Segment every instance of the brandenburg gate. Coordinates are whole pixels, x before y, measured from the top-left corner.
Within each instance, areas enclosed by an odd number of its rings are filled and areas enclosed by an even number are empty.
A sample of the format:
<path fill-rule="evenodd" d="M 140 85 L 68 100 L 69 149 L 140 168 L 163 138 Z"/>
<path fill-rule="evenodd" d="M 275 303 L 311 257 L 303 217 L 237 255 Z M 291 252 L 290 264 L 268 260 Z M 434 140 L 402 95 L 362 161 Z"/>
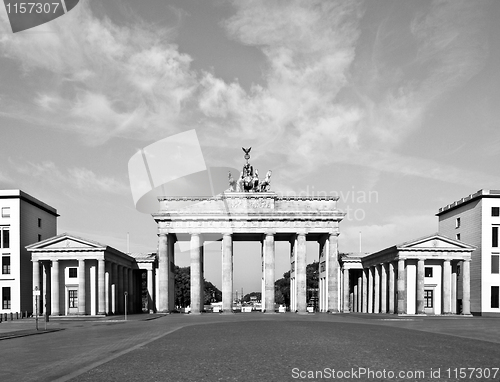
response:
<path fill-rule="evenodd" d="M 307 313 L 306 288 L 306 241 L 317 241 L 319 245 L 319 308 L 321 312 L 340 312 L 340 268 L 338 252 L 339 223 L 345 215 L 337 209 L 337 196 L 297 196 L 293 197 L 281 196 L 270 190 L 271 170 L 262 181 L 258 179 L 258 173 L 248 162 L 250 149 L 244 149 L 246 162 L 239 179 L 235 181 L 229 173 L 229 189 L 219 195 L 211 197 L 159 197 L 160 210 L 152 215 L 158 225 L 158 252 L 159 256 L 157 308 L 159 312 L 169 312 L 175 309 L 174 298 L 174 245 L 176 241 L 190 241 L 191 278 L 191 314 L 198 314 L 203 311 L 204 301 L 204 252 L 204 242 L 221 241 L 222 271 L 222 308 L 224 313 L 232 312 L 233 272 L 233 241 L 259 241 L 261 245 L 262 273 L 262 306 L 264 312 L 273 313 L 275 309 L 275 241 L 286 241 L 290 243 L 290 311 L 300 313 Z"/>

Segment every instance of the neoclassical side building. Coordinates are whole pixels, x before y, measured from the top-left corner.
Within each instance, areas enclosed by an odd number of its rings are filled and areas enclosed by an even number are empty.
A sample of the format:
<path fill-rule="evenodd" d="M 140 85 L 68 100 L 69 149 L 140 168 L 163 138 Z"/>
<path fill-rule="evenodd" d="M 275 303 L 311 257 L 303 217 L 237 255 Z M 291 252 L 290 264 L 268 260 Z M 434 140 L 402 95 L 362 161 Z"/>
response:
<path fill-rule="evenodd" d="M 64 233 L 33 244 L 26 247 L 30 253 L 33 266 L 33 288 L 39 291 L 38 301 L 33 301 L 33 313 L 36 305 L 39 314 L 48 314 L 53 316 L 64 315 L 97 315 L 122 314 L 126 311 L 132 313 L 142 312 L 142 297 L 141 272 L 145 270 L 148 274 L 148 292 L 150 296 L 150 301 L 154 300 L 154 270 L 156 262 L 156 254 L 131 256 L 106 245 L 90 240 Z M 150 303 L 151 310 L 154 304 Z"/>
<path fill-rule="evenodd" d="M 470 271 L 471 255 L 475 247 L 439 234 L 435 234 L 393 246 L 366 256 L 342 256 L 342 302 L 343 312 L 383 313 L 396 313 L 401 315 L 426 314 L 436 315 L 445 314 L 457 314 L 470 315 Z"/>

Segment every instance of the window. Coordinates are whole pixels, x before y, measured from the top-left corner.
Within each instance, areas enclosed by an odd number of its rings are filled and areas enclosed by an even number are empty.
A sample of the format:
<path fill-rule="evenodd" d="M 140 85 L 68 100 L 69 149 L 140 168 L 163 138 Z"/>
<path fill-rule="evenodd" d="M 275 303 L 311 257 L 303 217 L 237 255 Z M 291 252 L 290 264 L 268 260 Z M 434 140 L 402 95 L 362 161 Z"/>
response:
<path fill-rule="evenodd" d="M 77 268 L 69 268 L 69 278 L 77 278 Z"/>
<path fill-rule="evenodd" d="M 500 216 L 500 207 L 492 207 L 491 210 L 491 214 L 493 217 L 497 217 Z"/>
<path fill-rule="evenodd" d="M 492 227 L 492 247 L 498 247 L 498 227 Z"/>
<path fill-rule="evenodd" d="M 499 272 L 499 255 L 492 255 L 491 260 L 491 273 L 494 274 L 498 274 Z"/>
<path fill-rule="evenodd" d="M 2 215 L 2 217 L 6 218 L 9 217 L 10 217 L 10 207 L 2 207 L 1 211 Z"/>
<path fill-rule="evenodd" d="M 424 274 L 425 272 L 425 277 L 433 277 L 433 268 L 431 267 L 425 267 Z"/>
<path fill-rule="evenodd" d="M 425 308 L 433 308 L 433 290 L 424 290 L 424 294 Z"/>
<path fill-rule="evenodd" d="M 11 267 L 10 256 L 2 256 L 2 274 L 10 274 L 11 272 Z"/>
<path fill-rule="evenodd" d="M 42 239 L 42 235 L 40 234 L 38 234 L 37 237 L 38 240 L 36 241 L 41 241 Z"/>
<path fill-rule="evenodd" d="M 40 218 L 38 218 L 38 228 L 41 228 L 42 226 L 42 219 Z"/>
<path fill-rule="evenodd" d="M 460 240 L 459 241 L 461 240 L 461 236 L 459 232 L 457 235 L 456 233 L 456 240 Z"/>
<path fill-rule="evenodd" d="M 78 291 L 76 290 L 69 290 L 69 308 L 78 308 Z"/>
<path fill-rule="evenodd" d="M 491 289 L 491 308 L 498 308 L 500 307 L 499 294 L 499 286 L 492 286 Z"/>
<path fill-rule="evenodd" d="M 9 287 L 2 287 L 2 309 L 11 309 L 11 288 Z"/>
<path fill-rule="evenodd" d="M 456 227 L 454 228 L 460 228 L 461 224 L 461 218 L 459 217 L 457 218 L 456 219 Z"/>
<path fill-rule="evenodd" d="M 9 227 L 2 227 L 1 230 L 1 237 L 2 235 L 1 242 L 1 248 L 9 248 L 10 244 L 10 234 Z"/>

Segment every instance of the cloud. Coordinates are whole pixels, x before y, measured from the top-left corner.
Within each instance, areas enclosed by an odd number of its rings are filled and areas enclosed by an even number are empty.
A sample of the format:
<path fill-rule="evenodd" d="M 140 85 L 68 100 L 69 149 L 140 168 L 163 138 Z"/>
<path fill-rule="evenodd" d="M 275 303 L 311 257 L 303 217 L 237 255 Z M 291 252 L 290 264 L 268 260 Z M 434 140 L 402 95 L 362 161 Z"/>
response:
<path fill-rule="evenodd" d="M 246 142 L 289 164 L 283 170 L 284 178 L 297 178 L 317 167 L 317 163 L 353 162 L 364 167 L 429 177 L 429 167 L 439 168 L 430 172 L 432 177 L 442 176 L 452 182 L 460 181 L 457 168 L 424 161 L 397 153 L 397 147 L 422 126 L 428 111 L 481 70 L 488 52 L 482 20 L 485 8 L 467 1 L 441 1 L 405 8 L 405 18 L 398 12 L 386 12 L 374 31 L 360 26 L 371 16 L 366 10 L 369 5 L 360 2 L 305 0 L 301 1 L 253 0 L 244 2 L 232 0 L 233 15 L 221 23 L 229 39 L 261 50 L 264 56 L 263 84 L 244 89 L 237 81 L 227 82 L 206 71 L 196 71 L 191 68 L 192 57 L 180 51 L 168 26 L 151 30 L 143 23 L 118 26 L 106 18 L 95 17 L 86 1 L 65 16 L 34 29 L 36 33 L 0 34 L 0 49 L 3 55 L 21 63 L 26 76 L 34 83 L 31 98 L 23 96 L 3 103 L 0 114 L 79 133 L 90 144 L 102 144 L 115 136 L 150 141 L 197 127 L 202 145 L 220 150 L 233 145 L 235 140 Z M 7 31 L 6 18 L 2 16 L 0 30 Z M 395 158 L 405 165 L 389 162 Z M 381 146 L 386 153 L 379 158 Z"/>
<path fill-rule="evenodd" d="M 73 188 L 84 192 L 97 193 L 124 194 L 129 192 L 129 186 L 111 177 L 101 176 L 96 175 L 93 171 L 85 168 L 77 167 L 70 168 L 65 171 L 60 169 L 56 164 L 50 161 L 45 161 L 38 163 L 27 162 L 22 164 L 16 163 L 10 159 L 11 166 L 19 173 L 38 180 L 49 181 L 50 184 L 58 188 L 62 186 L 66 189 Z"/>
<path fill-rule="evenodd" d="M 169 43 L 168 29 L 149 30 L 142 26 L 119 27 L 106 18 L 98 19 L 93 15 L 87 2 L 82 2 L 72 12 L 56 20 L 33 29 L 31 33 L 6 34 L 8 27 L 6 17 L 0 18 L 0 49 L 4 56 L 20 62 L 25 76 L 24 81 L 29 80 L 33 89 L 37 89 L 28 100 L 11 95 L 8 104 L 3 106 L 3 112 L 19 118 L 27 114 L 34 114 L 33 121 L 50 126 L 74 130 L 82 135 L 89 144 L 102 144 L 112 137 L 121 136 L 143 139 L 163 133 L 177 131 L 183 105 L 197 84 L 189 66 L 192 58 L 179 52 L 176 45 Z"/>

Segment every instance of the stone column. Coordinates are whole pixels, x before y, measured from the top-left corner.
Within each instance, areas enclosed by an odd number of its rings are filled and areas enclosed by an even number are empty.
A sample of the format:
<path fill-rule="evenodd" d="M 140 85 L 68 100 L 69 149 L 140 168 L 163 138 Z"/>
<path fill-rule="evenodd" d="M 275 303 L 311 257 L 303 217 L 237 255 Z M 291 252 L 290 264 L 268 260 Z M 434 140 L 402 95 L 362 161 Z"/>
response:
<path fill-rule="evenodd" d="M 297 297 L 296 278 L 297 256 L 297 235 L 293 235 L 292 239 L 290 241 L 290 312 L 297 312 Z"/>
<path fill-rule="evenodd" d="M 274 233 L 266 233 L 265 238 L 264 266 L 265 280 L 265 313 L 275 313 L 275 290 L 274 286 L 275 268 L 275 254 Z"/>
<path fill-rule="evenodd" d="M 380 293 L 380 313 L 387 313 L 387 264 L 383 263 L 380 267 L 381 276 Z"/>
<path fill-rule="evenodd" d="M 50 280 L 49 276 L 50 270 L 50 261 L 42 261 L 42 272 L 41 277 L 42 285 L 42 289 L 39 302 L 40 303 L 41 313 L 46 316 L 48 308 L 47 301 L 49 299 L 50 293 Z"/>
<path fill-rule="evenodd" d="M 334 233 L 329 235 L 328 266 L 328 311 L 331 313 L 339 313 L 339 279 L 339 272 L 338 249 L 338 233 Z"/>
<path fill-rule="evenodd" d="M 60 290 L 59 285 L 59 260 L 52 260 L 51 283 L 51 315 L 56 316 L 60 315 L 60 301 L 59 294 Z"/>
<path fill-rule="evenodd" d="M 105 315 L 106 311 L 105 282 L 105 260 L 103 259 L 99 259 L 98 262 L 98 300 L 99 298 L 98 305 L 98 314 L 101 315 Z"/>
<path fill-rule="evenodd" d="M 357 287 L 358 297 L 356 307 L 356 312 L 361 312 L 362 310 L 362 277 L 360 276 L 358 276 L 357 283 Z"/>
<path fill-rule="evenodd" d="M 224 313 L 232 313 L 232 303 L 233 281 L 233 239 L 231 233 L 224 233 L 222 241 L 222 309 Z"/>
<path fill-rule="evenodd" d="M 38 260 L 33 260 L 33 291 L 35 291 L 35 287 L 36 288 L 40 291 L 40 265 Z M 40 296 L 36 297 L 37 296 L 33 296 L 33 310 L 34 314 L 38 313 L 39 315 L 41 311 L 40 304 Z M 36 303 L 37 299 L 38 297 L 38 304 Z M 34 295 L 34 292 L 31 294 Z"/>
<path fill-rule="evenodd" d="M 168 234 L 164 233 L 160 233 L 159 236 L 158 250 L 159 254 L 158 275 L 158 302 L 157 300 L 158 307 L 158 311 L 164 313 L 168 313 L 169 311 L 168 303 L 169 297 L 169 272 L 168 243 L 169 239 Z"/>
<path fill-rule="evenodd" d="M 407 310 L 406 286 L 406 268 L 405 259 L 398 259 L 398 270 L 397 289 L 398 297 L 397 310 L 398 314 L 406 314 Z"/>
<path fill-rule="evenodd" d="M 154 294 L 153 273 L 153 268 L 151 265 L 151 269 L 147 269 L 147 285 L 148 303 L 147 308 L 149 313 L 153 313 L 155 312 L 154 303 L 153 305 L 154 298 Z"/>
<path fill-rule="evenodd" d="M 192 233 L 191 236 L 190 246 L 191 262 L 190 288 L 191 308 L 191 314 L 200 314 L 202 310 L 201 301 L 201 297 L 200 293 L 201 289 L 201 266 L 202 268 L 201 259 L 201 250 L 200 248 L 202 244 L 201 239 L 199 233 Z"/>
<path fill-rule="evenodd" d="M 353 286 L 353 299 L 352 310 L 353 312 L 357 312 L 358 310 L 358 284 L 357 284 Z"/>
<path fill-rule="evenodd" d="M 105 313 L 107 316 L 110 312 L 110 299 L 111 291 L 110 289 L 111 279 L 110 275 L 111 271 L 111 263 L 108 262 L 106 265 L 105 278 Z"/>
<path fill-rule="evenodd" d="M 451 314 L 451 265 L 450 260 L 443 260 L 443 287 L 442 291 L 443 295 L 443 314 Z"/>
<path fill-rule="evenodd" d="M 362 269 L 362 310 L 361 308 L 362 313 L 367 313 L 368 305 L 368 282 L 367 271 L 370 271 L 366 269 Z"/>
<path fill-rule="evenodd" d="M 343 270 L 343 312 L 345 313 L 349 313 L 350 311 L 350 293 L 349 286 L 350 288 L 349 281 L 349 269 L 345 268 Z"/>
<path fill-rule="evenodd" d="M 424 293 L 425 277 L 424 267 L 425 261 L 422 259 L 418 259 L 417 266 L 417 281 L 416 285 L 417 291 L 416 289 L 417 307 L 416 305 L 417 310 L 417 314 L 425 314 Z"/>
<path fill-rule="evenodd" d="M 395 270 L 394 263 L 390 261 L 389 266 L 389 278 L 388 299 L 389 308 L 388 306 L 388 312 L 392 314 L 395 313 Z"/>
<path fill-rule="evenodd" d="M 380 299 L 381 291 L 381 266 L 377 264 L 374 268 L 374 285 L 375 283 L 374 292 L 374 313 L 380 313 L 381 311 L 381 303 L 380 305 L 381 297 Z"/>
<path fill-rule="evenodd" d="M 86 291 L 85 268 L 85 260 L 81 259 L 78 262 L 78 315 L 86 315 Z"/>
<path fill-rule="evenodd" d="M 118 313 L 117 299 L 118 287 L 118 267 L 116 263 L 112 263 L 111 280 L 112 280 L 111 291 L 111 311 L 114 315 Z"/>
<path fill-rule="evenodd" d="M 451 310 L 452 314 L 457 314 L 457 296 L 458 284 L 457 269 L 457 265 L 455 262 L 452 266 L 451 287 Z"/>
<path fill-rule="evenodd" d="M 368 302 L 367 313 L 373 313 L 374 311 L 374 305 L 373 301 L 374 293 L 374 275 L 375 271 L 373 266 L 369 268 L 368 275 Z"/>
<path fill-rule="evenodd" d="M 168 245 L 167 249 L 168 259 L 168 288 L 167 292 L 168 310 L 169 312 L 175 310 L 175 248 L 176 236 L 171 233 L 168 237 Z M 202 251 L 201 261 L 202 259 L 201 275 L 203 276 L 203 253 Z M 203 241 L 200 248 L 203 250 Z M 204 288 L 203 278 L 201 279 Z"/>
<path fill-rule="evenodd" d="M 462 305 L 463 315 L 471 315 L 470 306 L 470 260 L 464 260 L 462 268 Z"/>

